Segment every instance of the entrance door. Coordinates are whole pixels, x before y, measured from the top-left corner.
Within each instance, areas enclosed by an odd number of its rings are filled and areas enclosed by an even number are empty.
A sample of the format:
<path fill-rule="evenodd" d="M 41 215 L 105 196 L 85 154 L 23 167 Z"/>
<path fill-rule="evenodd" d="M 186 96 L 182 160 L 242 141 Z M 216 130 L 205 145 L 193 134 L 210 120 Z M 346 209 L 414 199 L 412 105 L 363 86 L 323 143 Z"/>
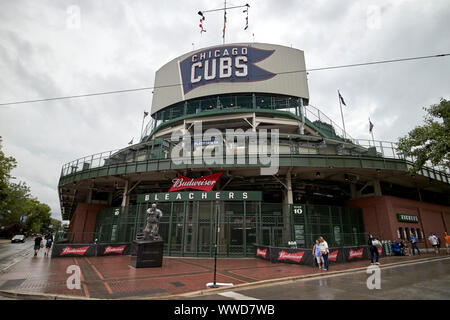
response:
<path fill-rule="evenodd" d="M 276 246 L 283 246 L 283 228 L 281 227 L 263 227 L 262 230 L 262 239 L 263 245 Z"/>

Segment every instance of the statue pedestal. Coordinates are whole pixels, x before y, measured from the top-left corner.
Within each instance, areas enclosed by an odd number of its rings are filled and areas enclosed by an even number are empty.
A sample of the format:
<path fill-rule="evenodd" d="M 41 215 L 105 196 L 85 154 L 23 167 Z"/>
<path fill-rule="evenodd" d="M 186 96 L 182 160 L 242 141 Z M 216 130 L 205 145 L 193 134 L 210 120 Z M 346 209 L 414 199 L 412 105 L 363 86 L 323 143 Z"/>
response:
<path fill-rule="evenodd" d="M 140 268 L 161 267 L 163 258 L 163 250 L 164 242 L 161 240 L 134 240 L 133 245 L 134 249 L 131 258 L 130 265 L 136 268 Z"/>

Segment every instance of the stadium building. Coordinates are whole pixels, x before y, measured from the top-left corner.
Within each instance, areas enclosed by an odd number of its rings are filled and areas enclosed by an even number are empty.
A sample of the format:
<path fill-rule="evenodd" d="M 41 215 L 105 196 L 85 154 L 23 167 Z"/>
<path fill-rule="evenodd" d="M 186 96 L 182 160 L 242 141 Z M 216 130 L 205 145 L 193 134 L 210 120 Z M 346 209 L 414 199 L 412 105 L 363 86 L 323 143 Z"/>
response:
<path fill-rule="evenodd" d="M 237 43 L 211 47 L 187 53 L 168 62 L 156 72 L 151 117 L 139 143 L 127 146 L 122 149 L 90 155 L 70 162 L 63 166 L 59 183 L 59 194 L 63 219 L 71 221 L 68 233 L 59 235 L 58 241 L 76 244 L 96 243 L 129 244 L 145 225 L 146 209 L 155 201 L 164 214 L 160 224 L 160 232 L 165 242 L 165 254 L 176 256 L 212 256 L 214 252 L 215 230 L 219 226 L 219 254 L 223 256 L 255 256 L 254 244 L 284 247 L 295 241 L 297 246 L 308 249 L 317 237 L 324 236 L 331 246 L 365 245 L 369 231 L 386 240 L 406 239 L 411 233 L 419 237 L 420 247 L 430 247 L 426 240 L 431 231 L 441 236 L 450 227 L 449 173 L 441 168 L 425 167 L 413 176 L 407 171 L 412 162 L 397 152 L 395 143 L 352 138 L 321 111 L 310 104 L 304 55 L 303 51 L 283 46 L 261 43 Z"/>

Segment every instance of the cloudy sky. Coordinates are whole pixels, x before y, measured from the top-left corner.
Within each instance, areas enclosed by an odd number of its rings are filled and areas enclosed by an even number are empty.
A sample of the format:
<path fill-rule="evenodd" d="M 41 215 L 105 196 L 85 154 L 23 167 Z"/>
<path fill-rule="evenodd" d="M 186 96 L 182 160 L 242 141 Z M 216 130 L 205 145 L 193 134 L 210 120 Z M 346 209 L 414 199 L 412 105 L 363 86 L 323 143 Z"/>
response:
<path fill-rule="evenodd" d="M 75 0 L 68 1 L 20 0 L 0 0 L 0 103 L 152 86 L 156 70 L 169 60 L 194 49 L 221 43 L 222 13 L 209 13 L 205 25 L 207 32 L 200 36 L 198 10 L 214 9 L 223 5 L 223 1 Z M 389 59 L 430 55 L 450 52 L 450 0 L 423 1 L 419 0 L 372 1 L 323 0 L 307 1 L 247 0 L 250 6 L 248 31 L 244 31 L 244 15 L 240 9 L 228 11 L 227 42 L 265 42 L 295 47 L 305 51 L 306 65 L 311 68 Z M 5 106 L 0 106 L 0 134 L 6 154 L 16 158 L 19 166 L 12 174 L 19 180 L 25 181 L 39 200 L 50 205 L 55 218 L 61 219 L 57 188 L 61 167 L 65 163 L 83 156 L 126 146 L 128 141 L 139 138 L 143 110 L 149 110 L 151 105 L 151 90 L 121 94 Z M 440 97 L 450 99 L 450 57 L 353 68 L 311 72 L 308 77 L 311 103 L 337 122 L 341 122 L 336 90 L 340 90 L 348 106 L 344 111 L 347 132 L 354 138 L 369 139 L 368 116 L 375 125 L 374 132 L 376 140 L 395 141 L 423 121 L 423 107 L 438 102 Z M 243 5 L 247 1 L 231 0 L 229 5 Z"/>

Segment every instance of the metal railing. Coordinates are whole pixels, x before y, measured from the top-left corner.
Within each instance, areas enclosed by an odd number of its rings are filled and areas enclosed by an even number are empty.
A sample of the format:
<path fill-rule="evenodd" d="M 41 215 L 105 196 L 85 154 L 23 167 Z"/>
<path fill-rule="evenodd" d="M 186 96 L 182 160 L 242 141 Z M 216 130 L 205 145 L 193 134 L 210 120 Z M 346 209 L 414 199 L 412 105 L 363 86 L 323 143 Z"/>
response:
<path fill-rule="evenodd" d="M 398 159 L 414 162 L 416 160 L 411 157 L 405 157 L 397 148 L 397 142 L 363 139 L 355 139 L 342 129 L 338 124 L 316 107 L 312 105 L 303 106 L 306 118 L 319 128 L 327 132 L 331 139 L 336 138 L 344 142 L 348 142 L 360 147 L 368 149 L 367 156 L 377 156 L 385 158 Z M 62 177 L 75 173 L 110 165 L 131 162 L 146 160 L 157 160 L 167 158 L 167 154 L 160 153 L 156 155 L 147 151 L 145 156 L 139 156 L 137 153 L 143 150 L 130 150 L 129 154 L 119 153 L 124 148 L 94 154 L 77 159 L 63 165 L 61 173 Z M 424 166 L 450 175 L 450 170 L 442 166 L 434 166 L 428 161 Z M 264 107 L 260 106 L 257 108 L 264 109 L 283 110 L 280 106 L 280 101 L 272 101 L 269 105 Z M 144 136 L 156 128 L 159 122 L 152 118 L 147 125 Z M 310 154 L 310 149 L 305 148 L 295 150 L 291 149 L 291 154 Z M 289 99 L 285 99 L 285 110 L 294 114 L 296 113 L 290 109 Z M 141 148 L 138 144 L 132 146 L 138 149 L 150 148 L 144 144 Z M 167 145 L 171 144 L 170 139 L 163 139 Z M 340 152 L 336 151 L 335 155 L 342 155 Z M 281 104 L 282 108 L 284 104 Z"/>
<path fill-rule="evenodd" d="M 149 145 L 144 145 L 140 147 L 137 145 L 135 149 L 131 149 L 126 152 L 122 149 L 123 152 L 119 153 L 120 149 L 99 153 L 77 159 L 63 165 L 61 172 L 62 177 L 96 168 L 105 167 L 114 164 L 124 164 L 132 162 L 151 160 L 156 160 L 167 159 L 171 153 L 168 149 L 167 152 L 151 153 Z M 414 158 L 404 156 L 397 148 L 397 143 L 393 142 L 385 141 L 362 139 L 354 139 L 356 145 L 362 148 L 367 149 L 367 153 L 360 153 L 357 155 L 379 157 L 404 160 L 414 162 Z M 319 152 L 311 152 L 311 148 L 302 148 L 294 143 L 287 154 L 286 149 L 280 151 L 280 155 L 322 154 Z M 425 167 L 446 174 L 450 174 L 450 170 L 441 166 L 433 166 L 430 162 L 426 162 Z M 346 154 L 337 149 L 334 153 L 328 153 L 325 155 L 337 155 L 341 156 Z M 346 155 L 356 155 L 352 151 Z M 169 145 L 168 139 L 166 144 Z M 248 153 L 244 156 L 247 157 Z"/>

